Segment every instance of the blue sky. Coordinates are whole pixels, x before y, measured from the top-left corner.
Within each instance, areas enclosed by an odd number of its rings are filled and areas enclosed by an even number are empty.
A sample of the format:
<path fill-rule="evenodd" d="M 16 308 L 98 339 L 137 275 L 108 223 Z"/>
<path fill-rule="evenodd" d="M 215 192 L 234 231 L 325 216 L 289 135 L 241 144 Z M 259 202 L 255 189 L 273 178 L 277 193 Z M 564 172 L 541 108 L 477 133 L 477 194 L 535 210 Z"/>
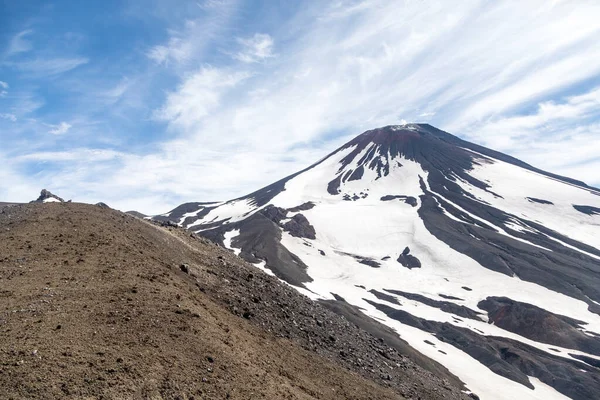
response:
<path fill-rule="evenodd" d="M 103 201 L 116 208 L 159 214 L 184 201 L 224 200 L 248 193 L 306 166 L 366 129 L 404 122 L 426 122 L 480 144 L 514 155 L 536 166 L 600 186 L 600 17 L 599 1 L 471 1 L 453 2 L 428 0 L 396 1 L 237 1 L 233 0 L 167 1 L 4 1 L 0 4 L 0 201 L 30 201 L 43 187 L 77 201 L 94 202 Z"/>

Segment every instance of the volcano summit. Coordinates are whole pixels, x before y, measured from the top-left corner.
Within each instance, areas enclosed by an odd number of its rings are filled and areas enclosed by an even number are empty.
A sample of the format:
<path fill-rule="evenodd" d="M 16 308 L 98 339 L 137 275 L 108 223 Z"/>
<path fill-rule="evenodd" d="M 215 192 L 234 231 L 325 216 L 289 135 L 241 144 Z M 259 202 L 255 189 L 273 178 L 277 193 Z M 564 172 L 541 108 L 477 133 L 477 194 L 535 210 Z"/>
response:
<path fill-rule="evenodd" d="M 427 361 L 434 360 L 462 380 L 468 389 L 484 399 L 593 399 L 600 391 L 600 190 L 575 180 L 544 172 L 512 157 L 468 142 L 426 124 L 406 124 L 367 131 L 310 167 L 244 197 L 224 202 L 183 204 L 168 213 L 152 218 L 177 224 L 213 240 L 310 297 L 326 303 L 348 316 L 352 309 L 391 328 Z"/>

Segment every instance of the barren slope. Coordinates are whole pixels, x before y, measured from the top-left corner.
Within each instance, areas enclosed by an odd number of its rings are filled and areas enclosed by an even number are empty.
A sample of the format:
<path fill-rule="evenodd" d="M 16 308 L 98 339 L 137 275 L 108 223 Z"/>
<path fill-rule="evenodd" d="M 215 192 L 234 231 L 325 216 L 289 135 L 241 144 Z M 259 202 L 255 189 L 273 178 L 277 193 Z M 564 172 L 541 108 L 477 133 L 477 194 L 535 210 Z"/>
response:
<path fill-rule="evenodd" d="M 94 206 L 69 203 L 51 203 L 0 208 L 0 398 L 166 398 L 247 399 L 254 398 L 291 399 L 383 399 L 402 398 L 399 393 L 422 398 L 460 398 L 457 382 L 443 381 L 422 370 L 382 342 L 374 339 L 354 326 L 208 241 L 192 237 L 183 230 L 161 228 L 125 214 Z"/>

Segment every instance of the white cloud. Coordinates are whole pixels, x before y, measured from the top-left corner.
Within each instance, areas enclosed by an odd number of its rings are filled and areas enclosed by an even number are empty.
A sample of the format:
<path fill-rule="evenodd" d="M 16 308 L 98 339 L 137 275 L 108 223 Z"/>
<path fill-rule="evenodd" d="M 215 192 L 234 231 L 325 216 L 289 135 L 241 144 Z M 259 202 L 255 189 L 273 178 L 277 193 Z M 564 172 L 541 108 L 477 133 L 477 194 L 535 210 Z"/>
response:
<path fill-rule="evenodd" d="M 7 113 L 0 113 L 0 118 L 6 119 L 10 121 L 15 122 L 17 121 L 17 117 L 13 114 Z"/>
<path fill-rule="evenodd" d="M 147 56 L 159 64 L 163 64 L 167 65 L 171 62 L 182 63 L 188 61 L 193 53 L 193 47 L 191 42 L 183 40 L 180 38 L 170 38 L 168 44 L 164 45 L 158 45 L 153 47 L 148 51 Z"/>
<path fill-rule="evenodd" d="M 112 150 L 93 149 L 82 148 L 66 151 L 53 151 L 35 152 L 15 157 L 15 160 L 19 162 L 29 161 L 46 162 L 71 162 L 75 161 L 82 162 L 101 162 L 115 160 L 115 159 L 126 156 L 126 154 Z"/>
<path fill-rule="evenodd" d="M 4 89 L 8 89 L 9 87 L 8 83 L 4 82 L 5 81 L 0 81 L 0 87 Z M 8 91 L 6 90 L 0 90 L 0 97 L 6 97 L 6 96 L 8 93 Z"/>
<path fill-rule="evenodd" d="M 166 103 L 164 107 L 155 113 L 156 118 L 166 120 L 185 128 L 189 128 L 198 123 L 206 117 L 220 105 L 221 97 L 227 92 L 249 77 L 249 74 L 244 72 L 228 72 L 224 70 L 208 67 L 203 68 L 184 81 L 176 91 L 168 94 Z"/>
<path fill-rule="evenodd" d="M 179 89 L 170 93 L 157 115 L 170 123 L 171 130 L 185 135 L 166 144 L 151 157 L 124 164 L 121 176 L 153 186 L 170 187 L 190 200 L 229 198 L 260 187 L 308 165 L 340 144 L 341 140 L 322 143 L 319 139 L 326 133 L 355 134 L 375 126 L 398 123 L 403 120 L 432 120 L 442 128 L 453 125 L 462 126 L 453 133 L 471 133 L 466 127 L 493 122 L 498 109 L 506 110 L 520 107 L 537 98 L 544 113 L 560 113 L 570 123 L 580 117 L 584 106 L 591 110 L 593 101 L 573 97 L 558 111 L 542 96 L 564 87 L 562 81 L 572 84 L 594 76 L 600 69 L 595 42 L 596 25 L 587 22 L 598 8 L 593 2 L 569 14 L 569 23 L 563 23 L 564 5 L 527 4 L 532 9 L 522 9 L 523 5 L 462 3 L 451 10 L 441 7 L 425 7 L 420 3 L 374 1 L 354 6 L 344 14 L 339 8 L 323 9 L 321 18 L 314 18 L 314 9 L 294 18 L 294 27 L 286 24 L 285 28 L 302 35 L 279 51 L 276 69 L 237 76 L 227 67 L 212 67 L 186 73 Z M 561 80 L 565 68 L 577 62 L 589 64 Z M 267 39 L 263 48 L 263 55 L 273 55 Z M 261 39 L 244 42 L 247 51 Z M 185 179 L 183 171 L 189 172 L 195 180 Z M 502 149 L 515 154 L 516 148 L 509 146 Z M 148 167 L 155 172 L 151 175 L 143 175 Z M 569 111 L 568 107 L 579 107 L 579 113 Z M 551 169 L 560 173 L 561 167 L 554 165 Z M 585 140 L 582 132 L 573 134 Z M 257 60 L 249 55 L 247 61 Z"/>
<path fill-rule="evenodd" d="M 249 38 L 238 38 L 237 41 L 242 47 L 241 51 L 233 55 L 234 58 L 245 63 L 252 63 L 262 61 L 268 58 L 274 57 L 273 50 L 274 42 L 271 36 L 267 34 L 261 34 L 257 33 Z"/>
<path fill-rule="evenodd" d="M 163 212 L 180 202 L 225 199 L 245 194 L 314 162 L 353 135 L 374 127 L 406 121 L 427 121 L 443 129 L 516 156 L 539 167 L 599 184 L 595 173 L 600 152 L 598 91 L 585 89 L 587 82 L 600 75 L 600 49 L 598 45 L 600 2 L 581 0 L 576 8 L 566 2 L 495 2 L 479 1 L 448 3 L 435 1 L 405 2 L 377 0 L 363 1 L 338 1 L 326 6 L 321 2 L 305 3 L 295 15 L 278 23 L 252 24 L 253 32 L 270 32 L 266 35 L 243 32 L 229 2 L 210 0 L 200 4 L 204 16 L 180 23 L 180 29 L 168 31 L 164 42 L 148 50 L 146 55 L 158 64 L 171 66 L 180 80 L 153 113 L 154 119 L 167 123 L 169 135 L 162 143 L 155 143 L 144 153 L 71 160 L 69 169 L 49 170 L 35 177 L 90 199 L 125 208 L 136 208 L 149 213 Z M 119 98 L 129 80 L 103 93 L 102 97 Z M 42 162 L 57 163 L 71 156 L 63 154 Z M 212 66 L 206 62 L 213 53 L 232 56 L 211 58 Z M 21 163 L 40 161 L 22 158 Z"/>
<path fill-rule="evenodd" d="M 27 38 L 28 36 L 32 35 L 34 31 L 29 29 L 18 32 L 10 41 L 8 47 L 4 56 L 9 57 L 20 53 L 24 53 L 30 51 L 33 47 L 31 43 Z"/>
<path fill-rule="evenodd" d="M 146 56 L 160 65 L 177 67 L 197 61 L 201 61 L 206 51 L 221 34 L 228 29 L 229 24 L 237 11 L 236 0 L 209 0 L 198 4 L 199 8 L 203 11 L 201 15 L 183 21 L 181 28 L 168 30 L 169 38 L 165 43 L 153 46 L 146 52 Z"/>
<path fill-rule="evenodd" d="M 47 132 L 56 135 L 61 135 L 67 133 L 72 126 L 72 125 L 68 123 L 63 121 L 64 122 L 61 122 L 57 125 L 52 125 L 48 124 L 48 126 L 52 128 L 52 129 Z"/>
<path fill-rule="evenodd" d="M 78 57 L 72 58 L 46 58 L 48 59 L 40 58 L 26 61 L 14 62 L 5 62 L 4 64 L 26 73 L 39 77 L 45 78 L 49 76 L 65 73 L 89 62 L 88 58 Z"/>
<path fill-rule="evenodd" d="M 507 152 L 539 168 L 583 180 L 594 185 L 600 185 L 600 178 L 595 167 L 600 161 L 600 86 L 579 95 L 572 96 L 556 101 L 545 101 L 538 104 L 536 109 L 529 114 L 499 117 L 495 120 L 473 125 L 461 131 L 467 138 L 499 151 Z"/>

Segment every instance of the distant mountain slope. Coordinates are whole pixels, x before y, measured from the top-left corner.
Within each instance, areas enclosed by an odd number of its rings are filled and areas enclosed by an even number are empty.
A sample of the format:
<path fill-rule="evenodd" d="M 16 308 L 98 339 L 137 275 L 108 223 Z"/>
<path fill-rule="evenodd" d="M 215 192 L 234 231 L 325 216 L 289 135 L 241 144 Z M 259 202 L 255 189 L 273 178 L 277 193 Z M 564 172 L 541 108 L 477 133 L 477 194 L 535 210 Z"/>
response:
<path fill-rule="evenodd" d="M 342 298 L 369 316 L 389 326 L 418 351 L 448 368 L 484 399 L 590 399 L 600 393 L 600 217 L 600 191 L 575 180 L 544 172 L 505 154 L 481 147 L 423 123 L 380 128 L 365 132 L 312 166 L 242 198 L 216 203 L 186 203 L 156 218 L 180 225 L 222 244 L 244 259 L 281 278 L 312 298 L 336 302 Z"/>
<path fill-rule="evenodd" d="M 163 228 L 108 208 L 74 203 L 34 203 L 0 209 L 0 360 L 0 399 L 80 399 L 84 398 L 221 399 L 397 399 L 402 398 L 443 399 L 466 399 L 460 392 L 460 382 L 438 364 L 430 366 L 448 379 L 441 379 L 421 369 L 393 348 L 398 340 L 380 341 L 342 318 L 205 239 L 178 228 Z M 381 326 L 371 325 L 389 336 Z"/>

